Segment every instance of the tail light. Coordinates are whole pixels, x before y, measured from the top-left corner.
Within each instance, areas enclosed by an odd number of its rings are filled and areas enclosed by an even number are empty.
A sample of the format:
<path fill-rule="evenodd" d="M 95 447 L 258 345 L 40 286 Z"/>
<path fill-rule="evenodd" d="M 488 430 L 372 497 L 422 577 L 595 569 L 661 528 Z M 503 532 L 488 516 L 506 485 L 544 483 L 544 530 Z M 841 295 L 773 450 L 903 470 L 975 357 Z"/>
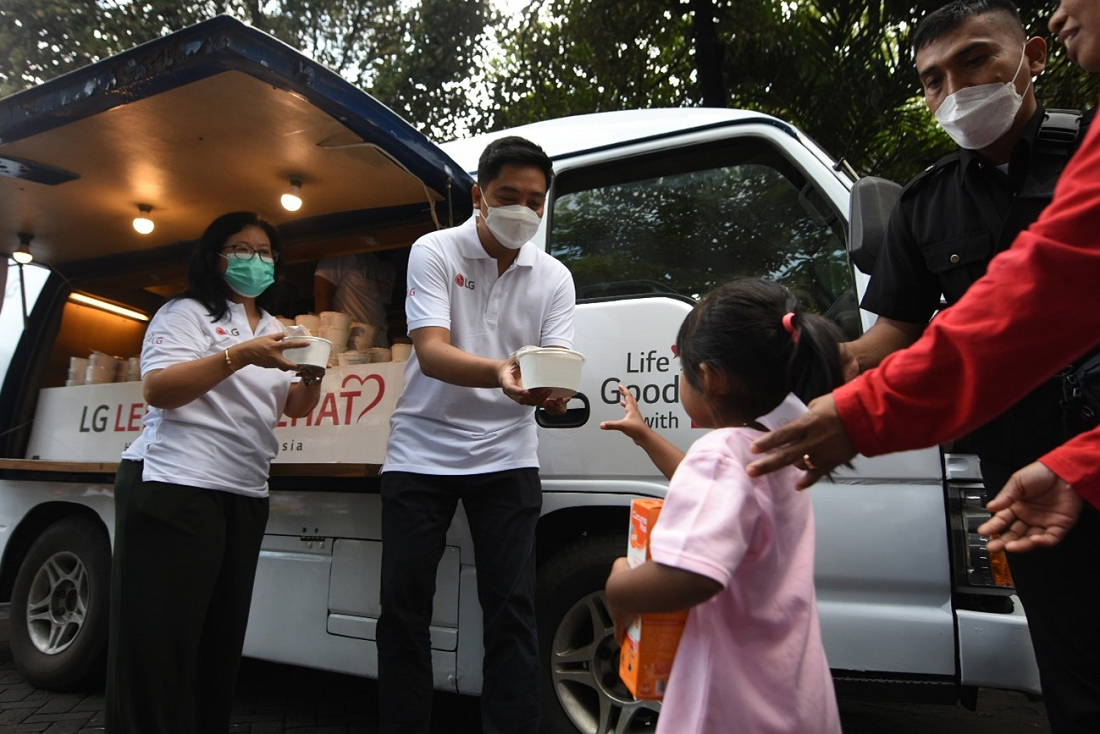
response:
<path fill-rule="evenodd" d="M 981 481 L 977 457 L 963 454 L 948 454 L 944 456 L 951 530 L 952 559 L 954 583 L 957 591 L 974 594 L 1006 594 L 1015 592 L 1006 556 L 1003 552 L 990 553 L 987 546 L 990 537 L 979 534 L 977 528 L 989 518 L 991 514 L 984 508 L 989 496 Z"/>

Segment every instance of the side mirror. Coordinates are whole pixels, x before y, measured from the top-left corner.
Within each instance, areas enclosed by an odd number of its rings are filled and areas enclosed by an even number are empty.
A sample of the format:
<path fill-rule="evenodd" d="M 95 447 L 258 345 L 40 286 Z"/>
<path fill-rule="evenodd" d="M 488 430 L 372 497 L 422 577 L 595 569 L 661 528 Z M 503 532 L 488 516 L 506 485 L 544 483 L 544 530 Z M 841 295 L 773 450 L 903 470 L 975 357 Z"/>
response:
<path fill-rule="evenodd" d="M 537 425 L 544 428 L 574 428 L 582 426 L 587 423 L 590 417 L 590 404 L 588 398 L 582 393 L 576 393 L 567 405 L 567 412 L 563 415 L 553 415 L 541 408 L 536 408 L 535 415 Z M 572 408 L 574 401 L 581 401 L 581 406 Z"/>
<path fill-rule="evenodd" d="M 868 275 L 873 272 L 875 262 L 882 248 L 891 211 L 899 198 L 902 189 L 900 185 L 886 179 L 874 177 L 865 177 L 858 180 L 852 187 L 850 201 L 850 231 L 848 245 L 849 257 L 859 270 Z"/>

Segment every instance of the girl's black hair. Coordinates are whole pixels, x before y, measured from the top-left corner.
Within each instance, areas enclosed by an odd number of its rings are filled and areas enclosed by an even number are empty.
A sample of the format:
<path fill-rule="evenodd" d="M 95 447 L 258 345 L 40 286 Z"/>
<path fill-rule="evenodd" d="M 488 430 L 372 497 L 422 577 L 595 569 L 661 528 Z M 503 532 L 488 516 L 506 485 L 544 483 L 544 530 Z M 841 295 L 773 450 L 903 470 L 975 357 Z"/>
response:
<path fill-rule="evenodd" d="M 234 212 L 220 216 L 209 225 L 198 242 L 190 257 L 187 274 L 187 290 L 175 298 L 192 298 L 204 306 L 215 323 L 225 318 L 229 310 L 228 301 L 232 299 L 233 292 L 219 270 L 218 257 L 231 236 L 250 226 L 262 229 L 268 235 L 273 253 L 281 254 L 282 242 L 276 227 L 253 212 Z M 270 313 L 275 313 L 276 288 L 272 285 L 256 298 L 257 306 Z M 281 266 L 281 258 L 275 258 L 275 277 L 278 282 Z"/>
<path fill-rule="evenodd" d="M 751 413 L 752 418 L 765 415 L 779 405 L 787 394 L 792 392 L 806 403 L 843 383 L 843 368 L 837 344 L 846 339 L 840 328 L 824 317 L 803 311 L 797 297 L 782 285 L 762 279 L 739 278 L 719 286 L 698 304 L 682 323 L 677 338 L 677 350 L 685 378 L 694 389 L 702 392 L 701 363 L 728 376 L 731 390 L 724 408 L 743 416 Z M 793 313 L 792 326 L 798 338 L 785 328 L 783 321 L 786 313 Z"/>

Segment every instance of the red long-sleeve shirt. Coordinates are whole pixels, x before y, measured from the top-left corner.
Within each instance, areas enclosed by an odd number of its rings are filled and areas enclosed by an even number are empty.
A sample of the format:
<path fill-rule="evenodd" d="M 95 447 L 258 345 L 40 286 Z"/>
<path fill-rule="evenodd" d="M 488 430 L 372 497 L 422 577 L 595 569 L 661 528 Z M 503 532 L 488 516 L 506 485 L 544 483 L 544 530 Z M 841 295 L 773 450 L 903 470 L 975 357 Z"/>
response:
<path fill-rule="evenodd" d="M 1059 180 L 1052 203 L 1011 248 L 993 259 L 985 276 L 972 285 L 960 301 L 933 320 L 918 343 L 885 359 L 880 366 L 833 392 L 838 411 L 855 448 L 869 456 L 933 445 L 962 435 L 995 416 L 1100 341 L 1100 125 L 1094 125 Z M 1094 505 L 1100 508 L 1100 427 L 1079 435 L 1039 460 Z"/>

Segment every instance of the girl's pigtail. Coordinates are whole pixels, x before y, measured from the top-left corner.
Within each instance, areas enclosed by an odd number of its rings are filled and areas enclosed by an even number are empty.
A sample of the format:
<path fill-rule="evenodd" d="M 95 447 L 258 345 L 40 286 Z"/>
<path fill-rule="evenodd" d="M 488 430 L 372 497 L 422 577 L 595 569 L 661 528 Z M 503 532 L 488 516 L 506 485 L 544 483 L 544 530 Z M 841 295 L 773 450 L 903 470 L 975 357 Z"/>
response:
<path fill-rule="evenodd" d="M 793 326 L 791 359 L 788 364 L 788 373 L 790 377 L 791 391 L 806 403 L 833 390 L 844 382 L 843 366 L 838 344 L 847 339 L 839 327 L 825 317 L 810 313 L 796 313 L 793 309 L 787 313 L 794 315 L 791 321 Z M 788 331 L 787 320 L 784 316 L 784 329 Z"/>

